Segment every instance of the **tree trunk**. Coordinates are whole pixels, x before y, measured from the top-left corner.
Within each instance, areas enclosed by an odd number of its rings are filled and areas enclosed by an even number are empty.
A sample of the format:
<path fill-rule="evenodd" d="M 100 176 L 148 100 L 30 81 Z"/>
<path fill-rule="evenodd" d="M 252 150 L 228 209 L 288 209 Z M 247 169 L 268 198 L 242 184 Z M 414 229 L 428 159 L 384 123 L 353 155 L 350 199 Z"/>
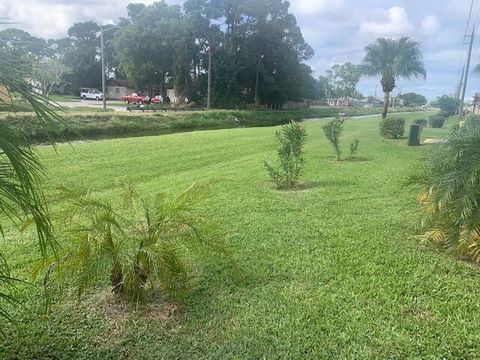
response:
<path fill-rule="evenodd" d="M 258 61 L 256 71 L 255 85 L 254 92 L 254 100 L 256 105 L 260 104 L 259 103 L 258 92 L 259 83 L 260 69 L 260 61 Z"/>
<path fill-rule="evenodd" d="M 389 104 L 390 99 L 389 98 L 390 93 L 386 91 L 384 93 L 384 102 L 382 114 L 382 119 L 385 119 L 387 116 Z"/>

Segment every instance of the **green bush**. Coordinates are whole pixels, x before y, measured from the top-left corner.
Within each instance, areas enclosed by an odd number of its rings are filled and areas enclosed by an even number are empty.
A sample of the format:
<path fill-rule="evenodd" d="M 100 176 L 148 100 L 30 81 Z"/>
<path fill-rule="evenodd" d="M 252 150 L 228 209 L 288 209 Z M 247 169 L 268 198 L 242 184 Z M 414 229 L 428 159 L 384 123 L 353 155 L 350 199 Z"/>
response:
<path fill-rule="evenodd" d="M 439 115 L 436 115 L 430 116 L 428 121 L 430 126 L 433 128 L 441 128 L 444 126 L 445 118 L 443 115 L 437 114 Z"/>
<path fill-rule="evenodd" d="M 123 299 L 137 303 L 144 301 L 148 291 L 160 289 L 173 300 L 182 300 L 188 291 L 190 278 L 196 271 L 202 256 L 215 255 L 215 257 L 226 255 L 222 241 L 208 217 L 201 214 L 199 205 L 205 197 L 204 187 L 193 185 L 176 197 L 159 194 L 147 199 L 139 199 L 132 187 L 127 189 L 122 206 L 116 206 L 92 196 L 91 191 L 86 195 L 80 195 L 71 191 L 65 191 L 64 195 L 72 205 L 57 216 L 58 227 L 64 246 L 60 254 L 43 264 L 47 271 L 46 282 L 50 291 L 59 290 L 66 286 L 73 286 L 79 295 L 87 290 L 108 282 L 112 292 Z"/>
<path fill-rule="evenodd" d="M 68 113 L 61 115 L 65 122 L 52 124 L 48 131 L 40 125 L 34 113 L 17 113 L 13 116 L 2 115 L 0 108 L 0 123 L 7 123 L 13 126 L 27 136 L 33 142 L 39 142 L 53 139 L 58 141 L 73 140 L 85 138 L 96 138 L 142 134 L 152 134 L 168 132 L 211 128 L 216 129 L 223 128 L 275 126 L 287 124 L 290 120 L 299 121 L 306 119 L 333 117 L 342 112 L 349 116 L 378 114 L 380 110 L 375 108 L 369 109 L 358 109 L 354 108 L 342 109 L 327 107 L 320 107 L 307 109 L 284 111 L 216 110 L 208 111 L 168 112 L 158 111 L 154 113 L 137 111 L 127 112 Z"/>
<path fill-rule="evenodd" d="M 480 262 L 480 223 L 479 219 L 480 207 L 480 169 L 478 165 L 480 160 L 480 127 L 473 123 L 466 122 L 464 126 L 459 127 L 451 133 L 445 142 L 437 146 L 422 170 L 410 177 L 410 183 L 419 187 L 420 191 L 418 198 L 425 217 L 422 222 L 424 226 L 424 240 L 441 244 L 454 251 L 471 256 L 474 261 Z"/>
<path fill-rule="evenodd" d="M 279 146 L 277 151 L 278 157 L 278 163 L 275 165 L 266 160 L 263 163 L 272 181 L 275 182 L 278 188 L 289 189 L 294 188 L 298 183 L 304 164 L 303 151 L 306 135 L 304 126 L 296 122 L 292 121 L 288 124 L 282 126 L 281 130 L 277 130 L 275 134 L 279 143 Z"/>
<path fill-rule="evenodd" d="M 426 127 L 427 125 L 427 120 L 425 119 L 418 119 L 413 121 L 413 124 L 420 125 L 422 127 Z"/>
<path fill-rule="evenodd" d="M 350 144 L 350 156 L 348 157 L 353 158 L 355 156 L 358 151 L 358 149 L 360 141 L 359 139 L 354 139 Z"/>
<path fill-rule="evenodd" d="M 344 129 L 344 119 L 337 117 L 326 124 L 322 126 L 325 135 L 332 145 L 337 157 L 337 161 L 340 161 L 341 159 L 342 152 L 340 144 L 341 137 Z"/>
<path fill-rule="evenodd" d="M 380 124 L 380 131 L 381 135 L 385 138 L 397 139 L 403 137 L 405 130 L 405 119 L 400 117 L 389 117 L 382 120 Z"/>

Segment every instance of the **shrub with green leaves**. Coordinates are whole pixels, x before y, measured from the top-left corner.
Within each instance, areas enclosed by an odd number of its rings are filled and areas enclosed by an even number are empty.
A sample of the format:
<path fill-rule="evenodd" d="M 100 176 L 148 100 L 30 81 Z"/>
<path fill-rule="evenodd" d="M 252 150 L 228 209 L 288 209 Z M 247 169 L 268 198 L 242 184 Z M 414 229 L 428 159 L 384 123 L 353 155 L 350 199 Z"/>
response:
<path fill-rule="evenodd" d="M 380 124 L 380 131 L 381 135 L 385 138 L 396 139 L 400 138 L 404 136 L 405 128 L 405 119 L 400 117 L 389 117 L 382 120 Z"/>
<path fill-rule="evenodd" d="M 438 114 L 436 115 L 430 116 L 428 121 L 430 126 L 433 128 L 441 128 L 444 126 L 445 118 L 443 115 Z"/>
<path fill-rule="evenodd" d="M 410 183 L 419 187 L 420 191 L 418 197 L 424 217 L 423 223 L 425 231 L 423 235 L 424 240 L 441 244 L 449 249 L 461 254 L 470 256 L 475 262 L 480 262 L 480 166 L 480 127 L 466 122 L 464 126 L 459 127 L 449 135 L 446 141 L 435 148 L 431 156 L 421 171 L 410 178 Z"/>
<path fill-rule="evenodd" d="M 337 157 L 337 161 L 340 161 L 341 159 L 342 152 L 340 144 L 341 137 L 344 129 L 344 119 L 340 118 L 341 117 L 337 117 L 331 120 L 327 123 L 322 126 L 325 135 L 333 147 Z"/>
<path fill-rule="evenodd" d="M 66 245 L 59 254 L 43 265 L 49 269 L 46 279 L 51 289 L 58 289 L 57 285 L 72 285 L 82 294 L 86 290 L 108 281 L 112 292 L 125 299 L 137 303 L 143 301 L 147 292 L 159 288 L 173 300 L 182 300 L 189 288 L 192 273 L 203 256 L 211 254 L 225 254 L 221 239 L 210 221 L 199 209 L 199 205 L 205 194 L 203 187 L 194 185 L 175 197 L 159 194 L 147 199 L 140 199 L 132 190 L 126 195 L 123 206 L 116 207 L 89 194 L 81 195 L 66 191 L 66 197 L 71 203 L 72 208 L 66 209 L 58 218 L 68 228 L 61 235 Z"/>
<path fill-rule="evenodd" d="M 355 156 L 358 151 L 358 149 L 360 141 L 359 139 L 354 139 L 350 144 L 350 156 L 348 157 L 353 158 Z"/>
<path fill-rule="evenodd" d="M 418 119 L 413 121 L 413 124 L 418 125 L 420 125 L 422 127 L 426 127 L 427 125 L 427 120 L 425 119 Z"/>
<path fill-rule="evenodd" d="M 303 149 L 304 143 L 305 145 L 306 134 L 304 126 L 300 123 L 292 121 L 290 123 L 283 126 L 275 132 L 279 145 L 277 152 L 278 156 L 278 160 L 276 164 L 273 164 L 265 159 L 263 163 L 272 181 L 275 182 L 278 188 L 290 189 L 295 187 L 298 183 L 304 164 Z"/>

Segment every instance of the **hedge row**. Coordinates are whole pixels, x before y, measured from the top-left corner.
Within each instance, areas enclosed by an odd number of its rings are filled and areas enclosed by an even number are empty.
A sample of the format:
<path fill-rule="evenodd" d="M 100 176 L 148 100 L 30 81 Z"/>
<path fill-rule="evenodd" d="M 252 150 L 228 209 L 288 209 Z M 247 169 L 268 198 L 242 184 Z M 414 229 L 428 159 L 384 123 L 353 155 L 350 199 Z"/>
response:
<path fill-rule="evenodd" d="M 52 123 L 49 128 L 51 137 L 57 140 L 72 140 L 86 138 L 118 137 L 122 136 L 163 133 L 201 129 L 215 129 L 241 127 L 253 127 L 272 126 L 284 124 L 292 120 L 332 117 L 341 112 L 348 116 L 369 115 L 378 113 L 378 109 L 342 109 L 327 107 L 298 110 L 271 112 L 264 111 L 220 110 L 188 112 L 126 113 L 128 112 L 71 114 L 64 114 L 62 123 Z M 49 137 L 45 129 L 41 126 L 34 113 L 17 113 L 0 117 L 0 121 L 12 125 L 24 133 L 34 142 L 46 141 Z"/>

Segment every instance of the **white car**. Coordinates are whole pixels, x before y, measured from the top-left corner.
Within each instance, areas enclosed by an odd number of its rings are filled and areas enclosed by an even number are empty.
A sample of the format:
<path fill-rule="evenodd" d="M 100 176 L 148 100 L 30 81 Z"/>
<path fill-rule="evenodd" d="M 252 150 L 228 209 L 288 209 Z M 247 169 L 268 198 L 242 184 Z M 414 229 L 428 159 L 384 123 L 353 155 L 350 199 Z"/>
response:
<path fill-rule="evenodd" d="M 92 100 L 103 100 L 103 93 L 96 89 L 81 89 L 80 97 L 85 100 L 87 99 Z"/>

